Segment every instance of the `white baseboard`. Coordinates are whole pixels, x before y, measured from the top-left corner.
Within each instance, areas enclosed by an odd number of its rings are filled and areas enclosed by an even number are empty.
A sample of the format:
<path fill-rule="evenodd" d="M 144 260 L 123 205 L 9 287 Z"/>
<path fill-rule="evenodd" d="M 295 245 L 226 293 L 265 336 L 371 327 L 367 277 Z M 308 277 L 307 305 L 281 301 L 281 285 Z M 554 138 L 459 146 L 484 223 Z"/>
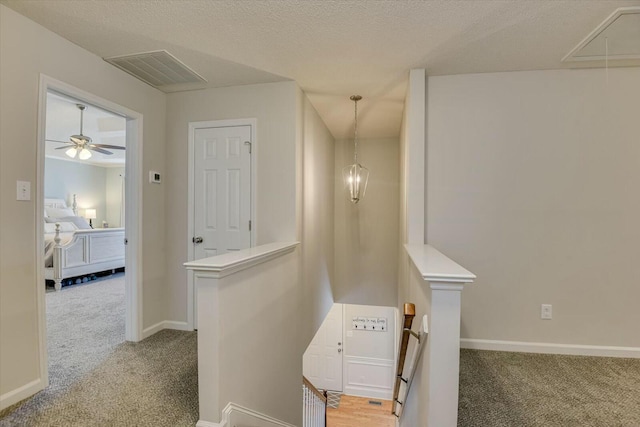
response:
<path fill-rule="evenodd" d="M 142 339 L 145 339 L 158 332 L 165 329 L 170 329 L 187 331 L 191 331 L 194 329 L 190 329 L 187 322 L 169 321 L 161 321 L 149 327 L 144 329 L 142 335 Z"/>
<path fill-rule="evenodd" d="M 281 421 L 272 417 L 247 408 L 230 402 L 223 411 L 223 415 L 222 420 L 225 427 L 241 426 L 245 425 L 255 427 L 295 427 L 294 425 Z"/>
<path fill-rule="evenodd" d="M 45 388 L 44 382 L 39 378 L 16 389 L 6 393 L 0 396 L 0 411 L 31 396 Z"/>
<path fill-rule="evenodd" d="M 392 400 L 393 395 L 392 391 L 386 390 L 379 390 L 368 387 L 345 386 L 344 389 L 343 394 L 350 396 L 354 396 L 359 397 L 386 400 Z"/>
<path fill-rule="evenodd" d="M 630 358 L 640 358 L 640 347 L 627 347 L 605 346 L 562 344 L 509 341 L 474 339 L 461 339 L 460 344 L 461 348 L 483 350 L 532 353 L 572 355 L 609 357 Z"/>
<path fill-rule="evenodd" d="M 247 426 L 249 425 L 253 427 L 296 427 L 291 424 L 281 421 L 269 416 L 231 402 L 227 404 L 222 413 L 222 419 L 220 423 L 216 423 L 207 421 L 199 420 L 196 425 L 196 427 L 222 427 Z"/>

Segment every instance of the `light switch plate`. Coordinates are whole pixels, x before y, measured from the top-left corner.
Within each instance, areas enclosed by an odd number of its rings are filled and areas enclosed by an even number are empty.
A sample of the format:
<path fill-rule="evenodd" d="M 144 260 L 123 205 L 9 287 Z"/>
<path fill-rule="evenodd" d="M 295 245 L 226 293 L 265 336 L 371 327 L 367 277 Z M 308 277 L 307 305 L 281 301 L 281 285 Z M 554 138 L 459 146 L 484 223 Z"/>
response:
<path fill-rule="evenodd" d="M 17 200 L 22 201 L 27 201 L 31 200 L 30 189 L 30 182 L 26 181 L 17 181 Z"/>

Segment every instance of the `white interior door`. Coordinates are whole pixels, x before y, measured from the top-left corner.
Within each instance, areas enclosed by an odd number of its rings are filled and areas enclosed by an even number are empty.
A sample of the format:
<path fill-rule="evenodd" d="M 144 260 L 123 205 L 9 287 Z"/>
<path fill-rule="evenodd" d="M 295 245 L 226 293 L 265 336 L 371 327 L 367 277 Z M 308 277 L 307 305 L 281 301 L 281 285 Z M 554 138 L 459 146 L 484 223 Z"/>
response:
<path fill-rule="evenodd" d="M 245 126 L 213 127 L 195 129 L 194 138 L 194 259 L 199 259 L 251 247 L 250 219 L 251 205 L 251 126 Z"/>
<path fill-rule="evenodd" d="M 334 304 L 314 338 L 304 354 L 303 359 L 303 375 L 312 382 L 317 388 L 325 390 L 342 391 L 343 387 L 342 375 L 343 369 L 343 308 L 342 304 Z"/>

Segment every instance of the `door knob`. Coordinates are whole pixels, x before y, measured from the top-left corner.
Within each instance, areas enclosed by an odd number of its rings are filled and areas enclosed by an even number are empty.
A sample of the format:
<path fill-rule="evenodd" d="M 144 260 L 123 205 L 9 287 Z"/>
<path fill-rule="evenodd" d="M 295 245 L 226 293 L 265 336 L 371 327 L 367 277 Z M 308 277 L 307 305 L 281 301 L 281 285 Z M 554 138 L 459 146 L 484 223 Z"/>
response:
<path fill-rule="evenodd" d="M 197 237 L 193 237 L 192 242 L 195 244 L 199 244 L 203 242 L 203 238 L 199 236 Z"/>
<path fill-rule="evenodd" d="M 338 353 L 341 353 L 342 351 L 342 350 L 340 347 L 338 350 Z"/>

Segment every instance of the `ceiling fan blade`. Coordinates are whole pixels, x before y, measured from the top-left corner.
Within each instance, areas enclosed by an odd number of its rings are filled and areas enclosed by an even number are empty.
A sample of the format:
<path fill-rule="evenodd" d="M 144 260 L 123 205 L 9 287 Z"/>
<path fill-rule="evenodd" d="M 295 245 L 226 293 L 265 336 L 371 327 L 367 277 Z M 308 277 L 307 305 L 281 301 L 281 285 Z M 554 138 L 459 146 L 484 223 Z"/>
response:
<path fill-rule="evenodd" d="M 61 143 L 70 144 L 74 144 L 73 142 L 69 141 L 63 141 L 47 139 L 44 141 L 48 142 Z"/>
<path fill-rule="evenodd" d="M 105 144 L 90 144 L 91 147 L 98 147 L 102 148 L 117 149 L 124 150 L 127 148 L 125 147 L 120 146 Z"/>
<path fill-rule="evenodd" d="M 58 147 L 54 149 L 56 150 L 60 150 L 65 149 L 76 148 L 78 147 L 61 146 L 63 147 Z"/>
<path fill-rule="evenodd" d="M 113 153 L 109 151 L 93 146 L 89 146 L 88 149 L 94 151 L 107 155 L 112 155 Z"/>

